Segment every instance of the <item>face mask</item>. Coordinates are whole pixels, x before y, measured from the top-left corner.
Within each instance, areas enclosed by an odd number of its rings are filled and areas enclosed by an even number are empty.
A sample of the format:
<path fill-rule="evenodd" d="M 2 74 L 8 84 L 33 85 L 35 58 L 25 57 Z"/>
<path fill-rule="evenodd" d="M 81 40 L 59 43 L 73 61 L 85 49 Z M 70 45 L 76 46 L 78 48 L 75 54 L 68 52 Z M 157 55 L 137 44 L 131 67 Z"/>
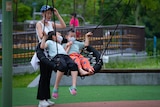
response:
<path fill-rule="evenodd" d="M 58 36 L 57 39 L 58 42 L 61 43 L 63 39 L 63 37 L 62 36 Z"/>
<path fill-rule="evenodd" d="M 75 37 L 70 37 L 69 40 L 70 41 L 74 42 L 76 39 Z"/>
<path fill-rule="evenodd" d="M 48 23 L 46 22 L 50 21 L 48 20 L 44 18 L 43 17 L 44 22 Z"/>

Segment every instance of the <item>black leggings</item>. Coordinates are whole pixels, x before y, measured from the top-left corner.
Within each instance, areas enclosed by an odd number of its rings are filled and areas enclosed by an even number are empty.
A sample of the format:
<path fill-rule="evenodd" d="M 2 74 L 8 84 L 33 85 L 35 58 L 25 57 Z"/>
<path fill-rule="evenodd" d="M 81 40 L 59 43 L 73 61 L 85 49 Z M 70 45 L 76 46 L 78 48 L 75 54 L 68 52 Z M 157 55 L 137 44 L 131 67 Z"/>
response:
<path fill-rule="evenodd" d="M 37 99 L 42 100 L 46 100 L 51 98 L 50 93 L 50 82 L 52 71 L 52 69 L 45 64 L 46 63 L 40 62 L 40 78 L 38 86 Z"/>

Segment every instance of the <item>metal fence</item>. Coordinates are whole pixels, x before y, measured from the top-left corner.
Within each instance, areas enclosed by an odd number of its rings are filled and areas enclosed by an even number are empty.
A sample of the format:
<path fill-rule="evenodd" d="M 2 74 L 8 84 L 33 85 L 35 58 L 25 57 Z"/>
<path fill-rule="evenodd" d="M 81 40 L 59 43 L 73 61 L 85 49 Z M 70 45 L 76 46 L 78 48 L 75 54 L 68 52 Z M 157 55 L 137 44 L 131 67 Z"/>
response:
<path fill-rule="evenodd" d="M 85 32 L 86 33 L 90 31 L 94 33 L 92 37 L 90 37 L 90 45 L 91 45 L 95 48 L 101 52 L 104 50 L 106 50 L 106 55 L 113 54 L 121 53 L 119 54 L 128 53 L 137 53 L 143 51 L 145 51 L 145 30 L 144 26 L 139 26 L 123 25 L 119 25 L 117 28 L 117 25 L 113 25 L 111 26 L 101 26 L 97 28 L 95 27 L 97 26 L 92 26 L 78 27 L 76 30 L 77 35 L 77 39 L 81 40 L 85 40 L 84 39 Z M 62 35 L 65 35 L 67 30 L 70 28 L 66 28 L 68 29 L 61 30 Z"/>
<path fill-rule="evenodd" d="M 91 26 L 77 27 L 76 29 L 77 39 L 83 41 L 85 33 L 89 32 L 89 31 L 93 32 L 93 36 L 91 37 L 90 38 L 90 45 L 94 47 L 96 49 L 101 53 L 103 50 L 107 50 L 105 51 L 105 55 L 119 54 L 130 53 L 136 53 L 140 52 L 145 51 L 145 35 L 144 26 L 139 26 L 123 25 L 119 25 L 118 27 L 115 25 L 111 25 L 113 26 L 99 26 L 97 29 L 96 26 Z M 35 49 L 38 43 L 37 40 L 35 31 L 30 31 L 26 32 L 21 32 L 13 33 L 13 64 L 24 64 L 30 62 L 31 59 L 35 51 Z M 2 34 L 0 34 L 0 62 L 1 60 L 0 65 L 2 61 L 2 45 L 1 47 L 2 39 Z M 62 30 L 58 29 L 56 30 L 59 31 L 64 36 L 70 28 L 68 26 L 67 28 Z"/>

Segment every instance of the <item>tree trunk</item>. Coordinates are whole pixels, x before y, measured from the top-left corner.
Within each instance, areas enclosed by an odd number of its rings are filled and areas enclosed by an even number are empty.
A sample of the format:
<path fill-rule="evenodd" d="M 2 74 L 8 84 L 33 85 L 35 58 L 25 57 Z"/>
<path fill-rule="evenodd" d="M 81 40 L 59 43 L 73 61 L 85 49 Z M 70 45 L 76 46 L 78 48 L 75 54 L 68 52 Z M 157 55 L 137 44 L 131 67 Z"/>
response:
<path fill-rule="evenodd" d="M 140 17 L 140 1 L 142 0 L 137 0 L 136 7 L 135 15 L 135 19 L 136 25 L 139 25 Z"/>
<path fill-rule="evenodd" d="M 87 0 L 84 0 L 83 5 L 83 11 L 82 16 L 85 16 L 86 12 L 86 6 Z"/>

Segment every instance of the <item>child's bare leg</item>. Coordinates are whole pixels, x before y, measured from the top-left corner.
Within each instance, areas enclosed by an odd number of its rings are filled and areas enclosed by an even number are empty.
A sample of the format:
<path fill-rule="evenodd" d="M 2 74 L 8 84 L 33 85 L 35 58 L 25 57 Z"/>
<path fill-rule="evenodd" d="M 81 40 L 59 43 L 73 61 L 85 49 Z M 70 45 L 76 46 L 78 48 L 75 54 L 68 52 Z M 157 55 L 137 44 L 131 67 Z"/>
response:
<path fill-rule="evenodd" d="M 56 76 L 55 84 L 53 89 L 52 96 L 55 100 L 56 99 L 58 98 L 58 87 L 61 79 L 64 74 L 64 72 L 57 71 Z"/>
<path fill-rule="evenodd" d="M 58 89 L 59 84 L 61 79 L 64 74 L 64 72 L 57 71 L 56 75 L 55 86 L 54 84 L 54 89 Z"/>
<path fill-rule="evenodd" d="M 90 73 L 86 71 L 81 68 L 79 68 L 79 71 L 81 76 L 90 74 Z"/>
<path fill-rule="evenodd" d="M 75 87 L 76 87 L 77 79 L 78 71 L 71 71 L 72 79 L 72 86 Z"/>
<path fill-rule="evenodd" d="M 94 73 L 94 69 L 90 64 L 89 60 L 87 58 L 83 57 L 81 60 L 81 65 L 83 70 L 87 71 L 89 74 L 93 74 Z"/>
<path fill-rule="evenodd" d="M 94 68 L 91 66 L 88 70 L 89 73 L 90 71 L 90 74 L 94 74 Z"/>

